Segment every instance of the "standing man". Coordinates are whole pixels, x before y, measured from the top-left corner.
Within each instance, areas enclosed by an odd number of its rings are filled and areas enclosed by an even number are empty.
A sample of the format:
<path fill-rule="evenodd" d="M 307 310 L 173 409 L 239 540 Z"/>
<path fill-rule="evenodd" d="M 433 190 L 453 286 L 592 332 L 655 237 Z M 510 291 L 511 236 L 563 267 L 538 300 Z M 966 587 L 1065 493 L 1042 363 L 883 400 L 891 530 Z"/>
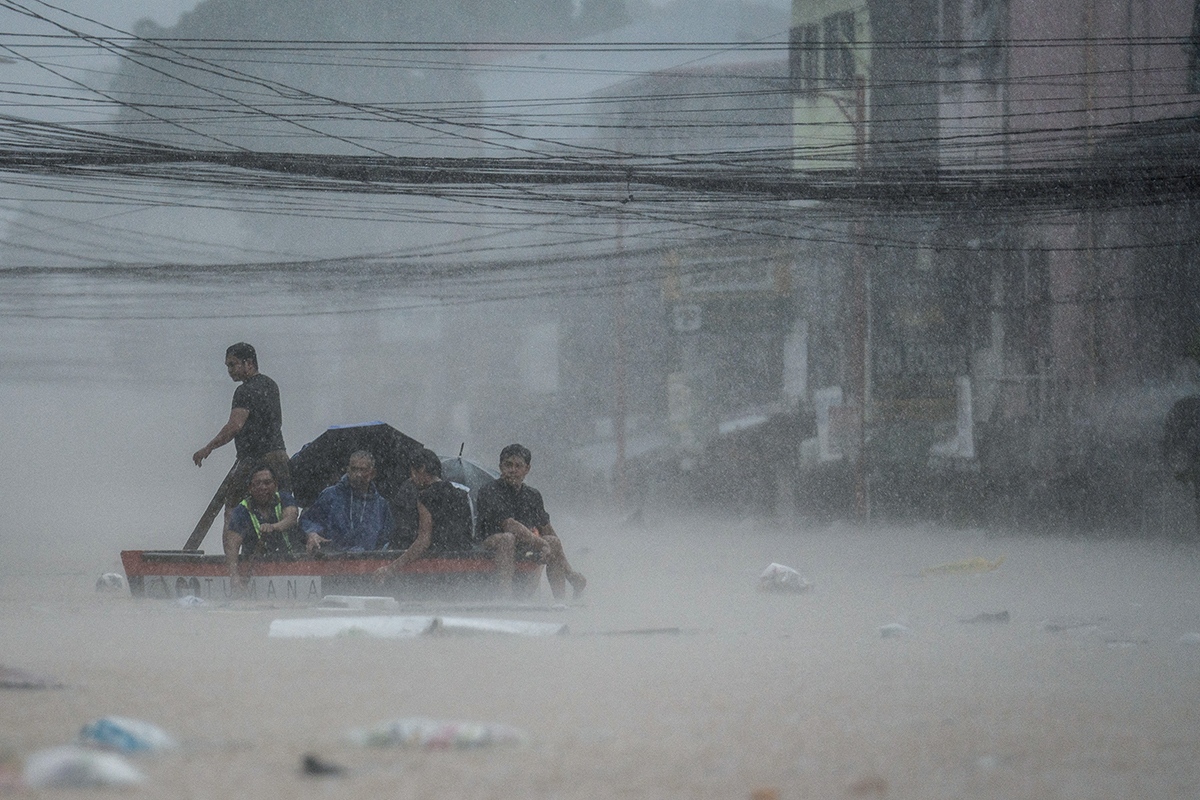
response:
<path fill-rule="evenodd" d="M 214 450 L 232 441 L 236 448 L 236 460 L 184 548 L 197 550 L 222 503 L 225 508 L 225 525 L 227 529 L 231 512 L 247 494 L 251 468 L 260 462 L 270 466 L 276 475 L 280 489 L 290 492 L 290 477 L 287 454 L 281 430 L 282 416 L 278 385 L 273 380 L 259 372 L 256 351 L 250 344 L 239 342 L 226 349 L 225 364 L 230 378 L 240 384 L 234 393 L 230 418 L 212 440 L 192 456 L 198 468 Z"/>
<path fill-rule="evenodd" d="M 569 580 L 576 598 L 582 594 L 587 582 L 583 575 L 572 570 L 564 554 L 561 543 L 550 523 L 540 492 L 523 483 L 530 470 L 531 456 L 529 449 L 519 444 L 511 444 L 503 449 L 500 456 L 501 477 L 481 488 L 478 500 L 478 521 L 484 547 L 494 553 L 498 586 L 503 595 L 511 595 L 517 548 L 524 552 L 537 552 L 541 554 L 554 598 L 560 600 L 565 599 L 565 586 Z"/>
<path fill-rule="evenodd" d="M 308 538 L 310 550 L 314 544 L 318 549 L 322 543 L 331 543 L 330 549 L 338 551 L 371 551 L 381 549 L 389 542 L 394 526 L 394 520 L 389 503 L 378 492 L 373 482 L 376 474 L 374 457 L 369 452 L 360 450 L 350 455 L 345 475 L 335 484 L 324 489 L 313 504 L 306 508 L 300 520 L 301 527 Z"/>

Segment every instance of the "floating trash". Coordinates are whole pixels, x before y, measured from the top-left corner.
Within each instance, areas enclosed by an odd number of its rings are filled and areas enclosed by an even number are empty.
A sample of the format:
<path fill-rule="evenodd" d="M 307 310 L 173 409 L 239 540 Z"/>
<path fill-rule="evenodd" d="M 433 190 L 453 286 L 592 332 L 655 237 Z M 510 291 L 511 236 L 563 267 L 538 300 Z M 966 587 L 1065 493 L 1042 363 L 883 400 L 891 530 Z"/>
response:
<path fill-rule="evenodd" d="M 307 754 L 302 758 L 301 765 L 301 770 L 303 774 L 316 777 L 331 777 L 341 775 L 345 773 L 345 768 L 341 766 L 322 759 L 314 754 Z"/>
<path fill-rule="evenodd" d="M 373 617 L 332 617 L 272 620 L 267 635 L 274 638 L 329 638 L 347 636 L 358 636 L 380 638 L 414 638 L 428 631 L 434 623 L 435 616 L 377 616 Z"/>
<path fill-rule="evenodd" d="M 78 738 L 80 743 L 133 753 L 151 753 L 174 749 L 178 747 L 176 740 L 156 725 L 145 721 L 117 716 L 107 716 L 83 726 Z"/>
<path fill-rule="evenodd" d="M 386 596 L 364 596 L 326 595 L 317 606 L 326 609 L 371 610 L 393 610 L 399 608 L 399 603 L 394 597 Z"/>
<path fill-rule="evenodd" d="M 95 591 L 103 593 L 127 593 L 129 590 L 127 579 L 119 573 L 110 572 L 103 574 L 98 578 L 95 587 Z"/>
<path fill-rule="evenodd" d="M 966 624 L 1001 624 L 1009 622 L 1010 616 L 1008 610 L 1004 610 L 997 612 L 983 612 L 972 617 L 960 619 L 959 622 Z"/>
<path fill-rule="evenodd" d="M 95 788 L 136 786 L 144 781 L 144 775 L 120 755 L 72 745 L 66 745 L 36 752 L 27 759 L 23 774 L 24 784 L 31 788 Z"/>
<path fill-rule="evenodd" d="M 421 635 L 474 634 L 502 634 L 532 636 L 560 635 L 569 631 L 566 624 L 517 620 L 423 616 L 406 616 L 331 617 L 299 619 L 279 619 L 271 622 L 268 635 L 275 638 L 323 638 L 346 637 L 391 638 L 414 638 Z"/>
<path fill-rule="evenodd" d="M 562 623 L 476 618 L 450 617 L 438 617 L 427 632 L 431 634 L 502 634 L 526 636 L 546 636 L 563 635 L 569 632 L 568 626 Z"/>
<path fill-rule="evenodd" d="M 177 605 L 184 607 L 199 607 L 208 605 L 207 601 L 195 595 L 185 595 L 187 596 L 180 597 L 175 601 Z"/>
<path fill-rule="evenodd" d="M 1108 620 L 1104 617 L 1098 617 L 1093 619 L 1068 618 L 1043 620 L 1038 626 L 1043 630 L 1050 633 L 1058 633 L 1071 630 L 1084 630 L 1097 629 L 1101 623 Z"/>
<path fill-rule="evenodd" d="M 450 721 L 414 717 L 379 723 L 372 728 L 350 730 L 346 735 L 350 741 L 361 746 L 382 747 L 401 747 L 435 749 L 465 749 L 501 745 L 518 745 L 527 742 L 527 736 L 519 729 L 503 724 L 466 721 Z"/>
<path fill-rule="evenodd" d="M 0 665 L 0 689 L 43 689 L 62 688 L 63 684 L 52 678 L 31 673 L 18 669 Z"/>
<path fill-rule="evenodd" d="M 977 574 L 989 572 L 998 568 L 1006 560 L 1003 555 L 993 561 L 988 560 L 981 557 L 977 557 L 960 561 L 923 568 L 920 573 L 923 576 L 967 574 Z"/>
<path fill-rule="evenodd" d="M 901 623 L 897 622 L 884 625 L 880 627 L 880 633 L 882 638 L 889 638 L 901 636 L 906 634 L 910 631 L 909 627 Z"/>
<path fill-rule="evenodd" d="M 804 579 L 799 572 L 792 568 L 778 563 L 771 563 L 760 575 L 758 590 L 764 592 L 803 593 L 812 588 L 812 584 Z"/>

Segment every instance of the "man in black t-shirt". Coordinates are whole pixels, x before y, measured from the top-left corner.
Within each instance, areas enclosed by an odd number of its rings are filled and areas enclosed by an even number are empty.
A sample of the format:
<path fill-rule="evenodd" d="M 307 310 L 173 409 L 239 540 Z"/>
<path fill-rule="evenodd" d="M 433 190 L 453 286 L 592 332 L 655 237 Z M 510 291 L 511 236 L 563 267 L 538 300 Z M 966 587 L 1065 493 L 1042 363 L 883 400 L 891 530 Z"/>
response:
<path fill-rule="evenodd" d="M 417 454 L 410 468 L 410 479 L 417 492 L 416 504 L 417 528 L 416 538 L 395 561 L 377 570 L 376 574 L 381 577 L 397 573 L 404 566 L 424 556 L 453 552 L 469 551 L 472 547 L 471 512 L 467 493 L 441 478 L 441 461 L 433 451 L 425 448 Z"/>
<path fill-rule="evenodd" d="M 287 455 L 281 429 L 282 414 L 278 386 L 273 380 L 259 372 L 256 351 L 251 345 L 241 342 L 227 348 L 225 362 L 230 378 L 240 384 L 234 394 L 229 420 L 211 441 L 192 456 L 197 467 L 216 449 L 233 440 L 236 450 L 236 462 L 214 496 L 213 504 L 225 504 L 225 528 L 227 529 L 231 512 L 247 495 L 250 472 L 256 463 L 264 463 L 271 467 L 278 480 L 278 489 L 290 492 L 290 475 Z M 213 520 L 206 514 L 188 542 L 197 546 Z"/>
<path fill-rule="evenodd" d="M 501 478 L 484 486 L 480 491 L 477 503 L 479 533 L 485 547 L 494 553 L 498 586 L 502 595 L 511 594 L 517 548 L 524 552 L 538 552 L 546 566 L 547 577 L 555 599 L 564 600 L 566 583 L 570 582 L 576 598 L 582 594 L 587 582 L 585 577 L 571 568 L 566 558 L 560 541 L 551 523 L 539 491 L 523 483 L 530 469 L 531 455 L 530 450 L 519 444 L 512 444 L 502 450 L 500 458 Z"/>

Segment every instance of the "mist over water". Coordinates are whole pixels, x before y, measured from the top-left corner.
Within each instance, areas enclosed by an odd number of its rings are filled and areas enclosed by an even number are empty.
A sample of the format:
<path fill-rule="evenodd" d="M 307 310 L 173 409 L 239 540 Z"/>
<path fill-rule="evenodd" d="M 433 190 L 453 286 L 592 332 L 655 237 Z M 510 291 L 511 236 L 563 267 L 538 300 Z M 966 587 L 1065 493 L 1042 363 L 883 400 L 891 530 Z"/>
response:
<path fill-rule="evenodd" d="M 93 592 L 97 574 L 116 569 L 119 549 L 179 548 L 233 454 L 229 447 L 198 471 L 189 456 L 225 419 L 232 387 L 220 363 L 227 343 L 249 339 L 284 393 L 285 436 L 292 452 L 331 423 L 381 418 L 435 444 L 440 430 L 362 354 L 381 343 L 373 315 L 191 319 L 192 312 L 237 301 L 199 279 L 165 290 L 151 281 L 117 284 L 136 313 L 120 319 L 6 318 L 7 354 L 0 400 L 5 411 L 0 635 L 7 665 L 53 676 L 68 685 L 59 691 L 0 691 L 0 746 L 22 757 L 69 740 L 90 720 L 114 713 L 155 722 L 186 743 L 180 753 L 137 762 L 149 781 L 138 793 L 163 797 L 429 796 L 730 798 L 772 788 L 783 798 L 862 796 L 914 797 L 1188 797 L 1200 780 L 1200 648 L 1180 638 L 1200 631 L 1199 557 L 1193 543 L 1165 533 L 1190 512 L 1186 492 L 1152 512 L 1135 535 L 1078 536 L 1065 529 L 1030 533 L 925 525 L 824 525 L 648 507 L 632 522 L 625 512 L 595 513 L 536 460 L 530 481 L 542 487 L 573 566 L 590 577 L 584 601 L 554 609 L 544 583 L 530 609 L 476 608 L 469 614 L 567 623 L 571 633 L 551 639 L 468 638 L 281 640 L 266 637 L 271 620 L 328 613 L 297 605 L 242 601 L 195 608 Z M 433 752 L 363 749 L 345 742 L 345 730 L 408 716 L 500 722 L 525 730 L 530 743 L 515 749 Z M 796 568 L 815 586 L 803 595 L 758 593 L 758 573 L 773 561 Z M 922 568 L 970 558 L 1001 558 L 1000 568 L 985 574 L 921 576 Z M 412 331 L 391 354 L 421 350 L 431 311 L 418 309 L 391 328 Z M 300 775 L 299 758 L 310 751 L 349 770 L 327 784 Z M 75 301 L 59 300 L 61 317 L 84 316 L 96 285 L 85 280 Z M 293 288 L 289 305 L 315 304 L 314 292 Z M 1002 612 L 1009 622 L 967 624 L 961 620 Z M 880 628 L 896 622 L 907 632 L 885 639 Z"/>
<path fill-rule="evenodd" d="M 477 615 L 566 622 L 571 633 L 550 639 L 466 638 L 283 640 L 266 637 L 271 619 L 315 616 L 312 608 L 244 602 L 195 607 L 92 593 L 89 574 L 27 573 L 0 582 L 0 637 L 24 668 L 52 674 L 69 685 L 61 691 L 0 693 L 0 741 L 22 753 L 68 740 L 90 719 L 115 712 L 156 722 L 185 743 L 182 753 L 140 760 L 153 796 L 338 796 L 653 797 L 747 797 L 756 789 L 777 789 L 779 797 L 1187 797 L 1198 783 L 1200 648 L 1179 641 L 1200 628 L 1195 550 L 1165 541 L 1002 535 L 928 527 L 780 527 L 747 521 L 726 524 L 703 518 L 649 519 L 636 529 L 564 511 L 558 521 L 574 565 L 591 578 L 585 601 L 568 607 L 484 612 Z M 344 741 L 345 730 L 408 716 L 503 722 L 530 735 L 524 747 L 430 752 L 359 748 Z M 803 595 L 756 592 L 759 571 L 772 561 L 794 566 L 815 585 Z M 1006 560 L 992 573 L 920 576 L 925 567 L 975 556 Z M 299 758 L 310 751 L 349 770 L 326 784 L 300 775 Z M 968 624 L 960 620 L 1004 611 L 1009 622 Z M 908 632 L 884 639 L 880 626 L 902 623 Z"/>
<path fill-rule="evenodd" d="M 552 609 L 544 583 L 532 609 L 474 609 L 473 615 L 567 623 L 570 635 L 548 639 L 469 638 L 268 640 L 271 619 L 316 616 L 312 607 L 234 601 L 195 608 L 93 592 L 96 575 L 116 568 L 120 548 L 178 548 L 225 469 L 222 461 L 197 471 L 189 455 L 224 420 L 232 387 L 219 362 L 226 340 L 252 340 L 285 394 L 285 436 L 293 451 L 338 414 L 380 417 L 369 372 L 351 373 L 331 398 L 308 385 L 323 356 L 304 357 L 301 337 L 313 320 L 6 322 L 24 335 L 20 370 L 8 369 L 0 394 L 6 417 L 0 623 L 5 663 L 61 679 L 65 690 L 0 692 L 0 746 L 21 756 L 70 740 L 85 722 L 113 713 L 153 721 L 186 743 L 181 753 L 140 760 L 147 796 L 372 797 L 747 797 L 756 789 L 775 789 L 782 798 L 865 796 L 952 798 L 1189 796 L 1200 781 L 1200 648 L 1179 639 L 1200 629 L 1200 590 L 1195 545 L 1166 536 L 1093 538 L 931 526 L 819 526 L 647 508 L 639 522 L 586 513 L 547 475 L 534 472 L 574 566 L 590 577 L 583 603 Z M 407 716 L 503 722 L 530 735 L 523 748 L 433 752 L 363 749 L 345 742 L 345 730 Z M 756 592 L 759 573 L 772 561 L 794 567 L 815 585 L 803 595 Z M 921 577 L 922 568 L 972 557 L 1000 558 L 1003 565 L 986 574 Z M 300 775 L 300 757 L 310 751 L 349 770 L 326 783 Z M 1008 611 L 1008 623 L 967 625 L 960 620 Z M 324 352 L 352 351 L 351 325 Z M 907 633 L 884 639 L 881 626 L 903 624 Z M 394 423 L 405 429 L 404 405 L 397 402 Z"/>

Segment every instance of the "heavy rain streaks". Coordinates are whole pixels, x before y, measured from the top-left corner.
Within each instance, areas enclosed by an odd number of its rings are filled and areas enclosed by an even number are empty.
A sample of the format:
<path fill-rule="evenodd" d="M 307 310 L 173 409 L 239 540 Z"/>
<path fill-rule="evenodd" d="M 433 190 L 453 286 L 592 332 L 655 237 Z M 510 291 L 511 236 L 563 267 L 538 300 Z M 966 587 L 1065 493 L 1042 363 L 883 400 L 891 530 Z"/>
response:
<path fill-rule="evenodd" d="M 65 0 L 0 0 L 0 407 L 3 411 L 0 622 L 0 792 L 70 783 L 136 785 L 155 796 L 540 797 L 1191 797 L 1200 783 L 1200 600 L 1195 483 L 1200 457 L 1185 398 L 1200 395 L 1200 278 L 1196 242 L 1196 9 L 1174 0 L 1150 16 L 1138 4 L 961 2 L 525 0 L 431 6 L 405 0 L 196 0 L 106 8 Z M 334 426 L 383 421 L 438 453 L 498 469 L 501 447 L 519 441 L 532 450 L 529 477 L 587 590 L 558 602 L 546 584 L 512 600 L 442 565 L 375 582 L 372 570 L 399 552 L 273 558 L 242 552 L 249 586 L 239 595 L 224 561 L 220 515 L 196 552 L 180 550 L 235 456 L 227 444 L 196 468 L 191 459 L 231 413 L 225 348 L 245 340 L 280 388 L 289 454 Z M 90 749 L 99 741 L 146 744 L 142 754 Z M 476 551 L 445 559 L 454 567 L 489 560 Z"/>

